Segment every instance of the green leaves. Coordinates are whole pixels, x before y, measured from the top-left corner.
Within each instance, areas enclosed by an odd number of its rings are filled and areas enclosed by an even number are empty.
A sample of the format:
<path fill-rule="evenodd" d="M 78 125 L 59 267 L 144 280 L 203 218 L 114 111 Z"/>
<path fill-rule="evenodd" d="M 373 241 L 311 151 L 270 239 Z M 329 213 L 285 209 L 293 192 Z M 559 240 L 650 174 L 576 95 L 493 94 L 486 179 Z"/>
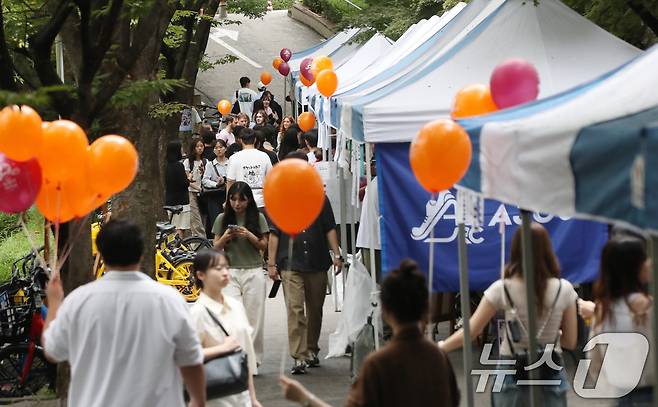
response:
<path fill-rule="evenodd" d="M 156 92 L 161 95 L 167 94 L 172 92 L 177 88 L 188 87 L 189 85 L 185 80 L 179 79 L 156 79 L 154 80 L 139 80 L 127 82 L 115 93 L 111 100 L 111 105 L 117 108 L 123 108 L 133 106 L 138 106 L 146 101 L 147 97 Z"/>
<path fill-rule="evenodd" d="M 211 60 L 207 54 L 204 54 L 199 64 L 199 71 L 204 72 L 225 64 L 232 63 L 240 59 L 235 56 L 230 54 L 226 54 L 221 57 L 217 58 Z"/>

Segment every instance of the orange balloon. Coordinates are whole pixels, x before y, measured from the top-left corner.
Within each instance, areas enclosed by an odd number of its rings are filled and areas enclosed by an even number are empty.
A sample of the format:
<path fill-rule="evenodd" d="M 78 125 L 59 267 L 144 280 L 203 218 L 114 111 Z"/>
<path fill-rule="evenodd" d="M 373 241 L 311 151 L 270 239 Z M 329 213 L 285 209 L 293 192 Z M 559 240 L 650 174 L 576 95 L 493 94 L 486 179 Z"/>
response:
<path fill-rule="evenodd" d="M 312 224 L 321 212 L 325 198 L 323 183 L 316 169 L 303 160 L 299 159 L 286 159 L 277 164 L 267 174 L 263 187 L 263 191 L 266 211 L 274 223 L 281 230 L 290 235 L 295 235 L 301 232 Z"/>
<path fill-rule="evenodd" d="M 122 136 L 114 135 L 106 135 L 94 141 L 89 148 L 88 158 L 89 162 L 89 171 L 92 175 L 89 180 L 92 190 L 105 195 L 109 195 L 120 192 L 130 185 L 137 173 L 139 161 L 137 151 L 131 142 Z"/>
<path fill-rule="evenodd" d="M 226 115 L 230 113 L 232 109 L 232 105 L 229 101 L 224 99 L 219 102 L 217 106 L 218 111 L 223 115 Z"/>
<path fill-rule="evenodd" d="M 311 71 L 313 74 L 314 78 L 318 78 L 318 74 L 322 71 L 328 69 L 333 69 L 333 65 L 332 61 L 329 57 L 325 56 L 317 56 L 313 61 L 311 65 Z"/>
<path fill-rule="evenodd" d="M 50 181 L 46 179 L 43 179 L 42 186 L 36 201 L 36 205 L 41 214 L 48 220 L 55 223 L 64 223 L 72 220 L 75 216 L 74 211 L 69 204 L 69 200 L 66 196 L 65 188 L 62 183 Z"/>
<path fill-rule="evenodd" d="M 86 160 L 88 141 L 86 134 L 76 123 L 66 120 L 58 120 L 42 125 L 42 131 L 43 137 L 39 154 L 38 159 L 43 171 L 44 178 L 56 183 L 63 181 L 70 177 L 74 174 L 83 171 L 86 165 Z"/>
<path fill-rule="evenodd" d="M 264 85 L 268 85 L 272 80 L 272 76 L 269 72 L 265 71 L 263 72 L 262 72 L 260 76 L 260 80 Z"/>
<path fill-rule="evenodd" d="M 497 111 L 498 109 L 492 97 L 489 86 L 481 84 L 474 84 L 462 88 L 456 95 L 454 100 L 453 109 L 451 114 L 453 119 L 459 119 L 491 113 Z"/>
<path fill-rule="evenodd" d="M 282 58 L 278 57 L 274 58 L 272 65 L 274 68 L 274 69 L 278 71 L 280 65 L 284 62 Z"/>
<path fill-rule="evenodd" d="M 326 97 L 332 96 L 336 90 L 338 85 L 338 79 L 336 74 L 333 70 L 327 69 L 320 72 L 317 77 L 317 87 L 320 93 Z"/>
<path fill-rule="evenodd" d="M 308 87 L 312 86 L 315 81 L 314 79 L 309 81 L 307 78 L 302 75 L 300 75 L 300 80 L 304 86 Z"/>
<path fill-rule="evenodd" d="M 315 124 L 315 118 L 312 112 L 305 112 L 301 114 L 300 115 L 298 119 L 298 124 L 301 130 L 305 132 L 310 130 L 314 128 Z"/>
<path fill-rule="evenodd" d="M 465 130 L 457 123 L 448 119 L 441 119 L 426 124 L 419 132 L 412 142 L 410 148 L 410 159 L 411 167 L 416 178 L 423 187 L 432 193 L 436 193 L 450 188 L 464 176 L 471 161 L 472 149 L 470 138 Z"/>
<path fill-rule="evenodd" d="M 0 152 L 4 153 L 7 157 L 15 161 L 26 161 L 31 159 L 36 155 L 40 148 L 42 141 L 42 120 L 38 113 L 28 106 L 19 107 L 14 105 L 6 107 L 0 111 Z"/>

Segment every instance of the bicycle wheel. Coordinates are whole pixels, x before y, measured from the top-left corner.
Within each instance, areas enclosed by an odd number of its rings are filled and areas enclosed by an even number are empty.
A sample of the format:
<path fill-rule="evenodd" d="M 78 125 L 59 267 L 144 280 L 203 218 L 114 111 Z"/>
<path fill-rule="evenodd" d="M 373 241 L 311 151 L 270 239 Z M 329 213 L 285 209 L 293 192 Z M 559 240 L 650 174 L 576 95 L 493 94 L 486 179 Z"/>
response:
<path fill-rule="evenodd" d="M 203 249 L 209 249 L 213 247 L 212 242 L 205 238 L 198 236 L 192 236 L 186 238 L 182 240 L 181 245 L 185 248 L 189 249 L 190 251 L 197 252 Z"/>
<path fill-rule="evenodd" d="M 28 350 L 29 346 L 26 342 L 21 344 L 13 344 L 0 349 L 0 397 L 20 397 L 34 395 L 46 387 L 53 389 L 56 375 L 56 366 L 47 361 L 40 346 L 35 348 L 31 365 L 23 381 L 21 380 L 23 369 L 28 358 Z"/>
<path fill-rule="evenodd" d="M 192 274 L 192 260 L 184 258 L 174 262 L 175 271 L 173 273 L 171 277 L 173 287 L 177 289 L 185 298 L 189 302 L 195 301 L 198 297 L 200 291 L 194 282 L 194 277 Z"/>

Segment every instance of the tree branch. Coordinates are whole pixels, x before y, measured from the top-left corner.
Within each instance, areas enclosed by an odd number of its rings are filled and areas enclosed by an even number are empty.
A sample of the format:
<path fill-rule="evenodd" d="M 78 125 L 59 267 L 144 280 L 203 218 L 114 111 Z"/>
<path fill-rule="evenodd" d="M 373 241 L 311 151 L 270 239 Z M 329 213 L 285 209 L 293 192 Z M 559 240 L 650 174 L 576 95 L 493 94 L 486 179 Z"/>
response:
<path fill-rule="evenodd" d="M 652 14 L 652 13 L 645 5 L 642 0 L 627 0 L 626 3 L 631 10 L 639 17 L 656 36 L 658 36 L 658 17 Z"/>

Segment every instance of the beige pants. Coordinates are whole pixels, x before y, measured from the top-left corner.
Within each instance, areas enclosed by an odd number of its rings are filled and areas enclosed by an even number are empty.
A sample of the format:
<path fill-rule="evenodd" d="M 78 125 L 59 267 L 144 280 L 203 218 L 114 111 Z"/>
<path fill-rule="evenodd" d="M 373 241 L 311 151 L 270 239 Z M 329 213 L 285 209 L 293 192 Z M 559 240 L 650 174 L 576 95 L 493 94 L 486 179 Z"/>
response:
<path fill-rule="evenodd" d="M 288 329 L 290 355 L 295 359 L 306 360 L 310 358 L 310 352 L 319 353 L 318 343 L 321 331 L 323 306 L 326 294 L 328 277 L 326 272 L 307 272 L 283 271 L 281 275 L 287 311 Z"/>
<path fill-rule="evenodd" d="M 205 229 L 203 220 L 201 216 L 200 210 L 198 204 L 197 193 L 189 192 L 189 199 L 191 211 L 190 215 L 191 229 L 191 234 L 195 236 L 200 236 L 205 237 Z"/>
<path fill-rule="evenodd" d="M 249 269 L 230 269 L 230 281 L 227 287 L 222 290 L 224 294 L 240 300 L 244 306 L 248 320 L 253 330 L 253 336 L 252 338 L 256 355 L 257 363 L 260 364 L 263 358 L 263 338 L 265 307 L 266 289 L 266 279 L 263 268 L 259 268 Z"/>

